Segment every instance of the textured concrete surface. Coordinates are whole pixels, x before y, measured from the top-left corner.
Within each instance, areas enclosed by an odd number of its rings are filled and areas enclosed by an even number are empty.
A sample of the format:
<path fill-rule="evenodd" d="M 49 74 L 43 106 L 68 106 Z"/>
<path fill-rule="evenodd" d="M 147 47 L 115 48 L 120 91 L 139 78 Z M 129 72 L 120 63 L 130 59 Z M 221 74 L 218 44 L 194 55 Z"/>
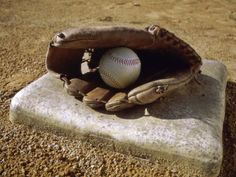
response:
<path fill-rule="evenodd" d="M 225 66 L 220 63 L 215 61 L 205 60 L 202 69 L 202 73 L 199 78 L 200 84 L 193 82 L 169 95 L 163 99 L 147 106 L 140 106 L 130 110 L 114 114 L 93 110 L 83 105 L 81 102 L 66 94 L 62 87 L 61 81 L 53 78 L 47 74 L 31 84 L 16 94 L 11 103 L 10 114 L 10 120 L 14 123 L 20 123 L 37 128 L 41 128 L 49 130 L 56 130 L 75 137 L 91 138 L 91 142 L 102 141 L 108 145 L 112 145 L 114 150 L 153 160 L 164 160 L 167 166 L 174 166 L 179 170 L 185 170 L 189 176 L 196 171 L 204 176 L 217 176 L 219 172 L 223 154 L 222 143 L 222 131 L 225 109 L 225 91 L 227 75 Z"/>

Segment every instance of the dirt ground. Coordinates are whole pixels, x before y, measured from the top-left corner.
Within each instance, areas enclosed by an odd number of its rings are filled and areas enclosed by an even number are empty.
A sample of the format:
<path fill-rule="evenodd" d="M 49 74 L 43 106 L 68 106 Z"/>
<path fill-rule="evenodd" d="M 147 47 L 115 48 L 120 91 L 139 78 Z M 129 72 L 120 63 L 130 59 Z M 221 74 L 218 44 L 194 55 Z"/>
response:
<path fill-rule="evenodd" d="M 130 156 L 103 150 L 99 144 L 95 146 L 83 141 L 74 140 L 61 136 L 38 131 L 19 125 L 12 125 L 9 120 L 9 104 L 15 93 L 28 84 L 43 75 L 46 71 L 44 62 L 48 42 L 55 33 L 67 28 L 85 25 L 105 25 L 120 24 L 139 27 L 144 27 L 150 24 L 158 24 L 165 27 L 192 45 L 202 57 L 221 61 L 227 66 L 229 73 L 229 79 L 226 92 L 227 97 L 223 139 L 224 147 L 224 157 L 220 177 L 233 177 L 236 173 L 236 52 L 236 0 L 213 0 L 209 1 L 203 0 L 139 0 L 135 1 L 115 0 L 92 0 L 88 1 L 82 0 L 19 0 L 15 1 L 5 0 L 0 0 L 0 116 L 0 176 L 186 176 L 175 170 L 166 168 L 159 164 L 141 160 Z"/>

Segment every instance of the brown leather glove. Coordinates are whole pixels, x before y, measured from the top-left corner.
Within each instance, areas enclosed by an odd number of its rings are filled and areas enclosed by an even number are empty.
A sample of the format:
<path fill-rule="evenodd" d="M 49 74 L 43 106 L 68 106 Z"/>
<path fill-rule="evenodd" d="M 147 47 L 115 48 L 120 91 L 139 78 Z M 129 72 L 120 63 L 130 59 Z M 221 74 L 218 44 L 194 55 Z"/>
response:
<path fill-rule="evenodd" d="M 111 26 L 113 27 L 92 27 L 72 29 L 66 30 L 55 35 L 48 48 L 46 64 L 48 72 L 54 74 L 63 81 L 68 94 L 72 95 L 81 100 L 87 105 L 93 108 L 103 107 L 108 111 L 119 111 L 133 106 L 139 104 L 146 104 L 154 102 L 159 98 L 180 87 L 188 83 L 199 73 L 202 62 L 200 56 L 186 43 L 167 30 L 156 25 L 152 25 L 144 29 L 138 29 L 127 27 Z M 98 66 L 101 56 L 109 49 L 116 47 L 124 47 L 131 48 L 139 57 L 141 61 L 141 73 L 139 79 L 132 85 L 127 88 L 120 90 L 109 87 L 102 81 L 98 73 L 99 68 Z M 81 68 L 81 64 L 86 61 L 90 71 L 82 75 Z"/>

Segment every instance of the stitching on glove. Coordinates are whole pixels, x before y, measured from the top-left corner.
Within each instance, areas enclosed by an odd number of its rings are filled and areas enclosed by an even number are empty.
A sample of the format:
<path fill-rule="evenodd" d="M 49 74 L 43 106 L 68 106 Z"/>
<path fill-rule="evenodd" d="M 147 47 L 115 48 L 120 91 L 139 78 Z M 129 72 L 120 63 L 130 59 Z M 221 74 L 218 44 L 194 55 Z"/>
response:
<path fill-rule="evenodd" d="M 65 84 L 70 85 L 71 82 L 70 81 L 66 75 L 61 74 L 60 77 L 60 81 L 61 79 L 64 83 L 64 86 Z"/>
<path fill-rule="evenodd" d="M 158 86 L 156 90 L 155 90 L 157 94 L 161 94 L 166 92 L 168 89 L 168 85 L 164 85 L 162 86 Z"/>

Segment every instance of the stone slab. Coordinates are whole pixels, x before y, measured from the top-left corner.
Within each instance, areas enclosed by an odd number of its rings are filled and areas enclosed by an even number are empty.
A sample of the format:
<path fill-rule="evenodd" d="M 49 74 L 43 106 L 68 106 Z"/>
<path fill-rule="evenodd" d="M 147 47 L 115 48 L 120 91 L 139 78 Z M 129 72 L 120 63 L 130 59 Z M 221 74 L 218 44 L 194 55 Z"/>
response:
<path fill-rule="evenodd" d="M 147 106 L 138 106 L 132 109 L 113 114 L 103 111 L 97 111 L 85 106 L 81 102 L 66 94 L 62 86 L 61 81 L 47 74 L 35 81 L 15 95 L 11 102 L 10 111 L 10 120 L 14 123 L 20 123 L 42 129 L 61 131 L 68 135 L 72 133 L 74 137 L 89 139 L 93 142 L 104 142 L 105 146 L 111 145 L 117 151 L 156 161 L 159 161 L 170 168 L 181 170 L 187 175 L 191 176 L 196 173 L 205 176 L 217 176 L 219 173 L 223 155 L 222 138 L 222 133 L 225 110 L 225 92 L 227 77 L 227 72 L 225 66 L 217 61 L 209 60 L 204 60 L 204 64 L 202 67 L 202 73 L 199 78 L 200 84 L 193 81 L 184 87 L 173 92 L 165 98 Z"/>

